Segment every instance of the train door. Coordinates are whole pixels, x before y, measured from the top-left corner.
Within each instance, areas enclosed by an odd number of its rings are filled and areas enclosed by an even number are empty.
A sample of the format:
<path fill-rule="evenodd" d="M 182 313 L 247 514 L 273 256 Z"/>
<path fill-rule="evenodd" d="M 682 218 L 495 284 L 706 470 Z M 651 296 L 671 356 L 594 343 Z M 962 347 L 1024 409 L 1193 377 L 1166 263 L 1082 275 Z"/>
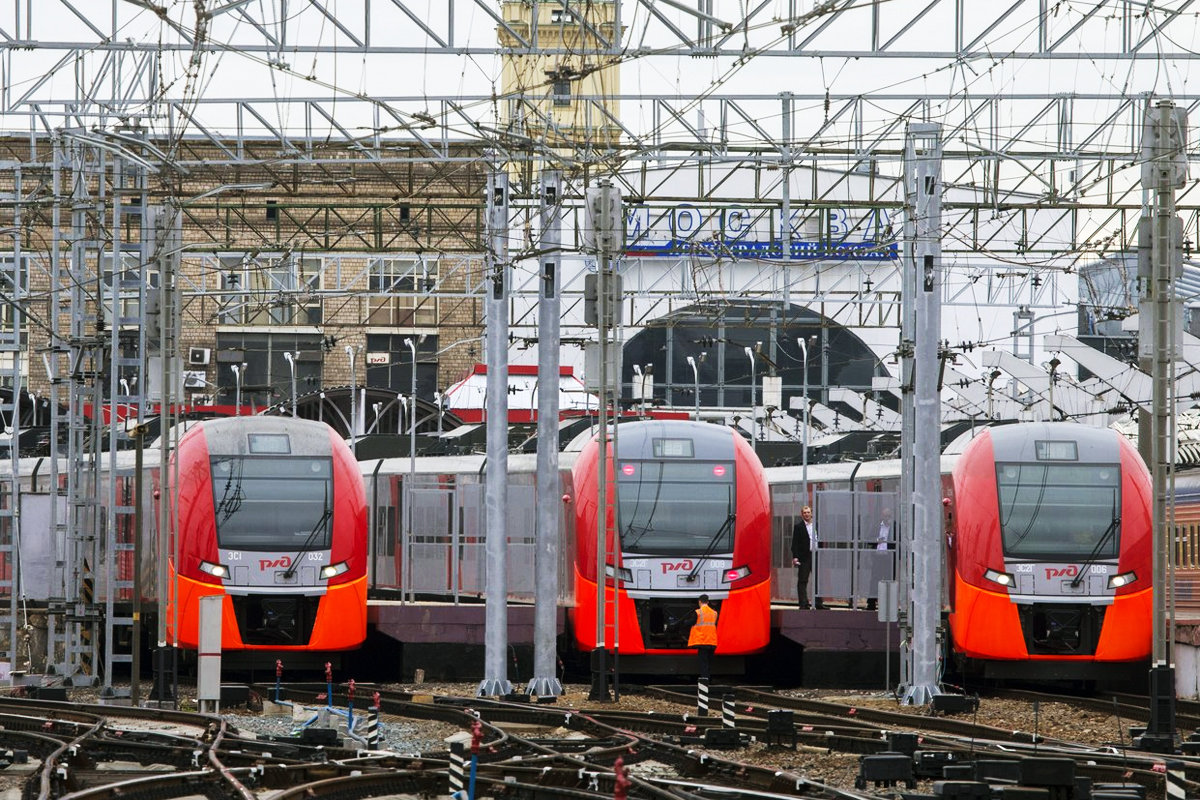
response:
<path fill-rule="evenodd" d="M 406 564 L 404 589 L 411 595 L 420 594 L 443 596 L 450 593 L 453 577 L 451 572 L 454 561 L 452 557 L 455 506 L 453 488 L 440 485 L 436 476 L 417 476 L 410 490 L 412 522 L 402 550 Z"/>
<path fill-rule="evenodd" d="M 873 606 L 878 598 L 880 581 L 890 581 L 895 578 L 896 570 L 895 566 L 898 547 L 898 518 L 895 494 L 886 492 L 855 492 L 855 514 L 858 533 L 855 550 L 857 556 L 854 583 L 856 597 L 863 599 Z"/>
<path fill-rule="evenodd" d="M 815 493 L 814 518 L 818 545 L 814 555 L 815 597 L 843 599 L 852 598 L 855 557 L 856 527 L 854 512 L 854 497 L 857 492 L 837 490 L 824 490 Z"/>
<path fill-rule="evenodd" d="M 798 602 L 797 589 L 797 571 L 792 562 L 791 545 L 793 528 L 800 516 L 801 509 L 807 503 L 799 483 L 797 485 L 773 486 L 772 499 L 773 549 L 771 562 L 772 568 L 771 584 L 772 588 L 772 601 L 794 606 Z"/>
<path fill-rule="evenodd" d="M 456 485 L 454 506 L 458 509 L 458 540 L 454 545 L 448 568 L 451 572 L 451 584 L 443 591 L 457 598 L 461 594 L 486 596 L 486 530 L 485 487 L 483 483 L 463 483 Z M 536 487 L 528 483 L 510 482 L 507 488 L 507 525 L 506 586 L 509 597 L 532 598 L 534 591 L 533 559 L 535 550 L 536 522 Z"/>
<path fill-rule="evenodd" d="M 853 607 L 861 602 L 873 604 L 878 598 L 878 582 L 894 580 L 896 572 L 895 566 L 899 532 L 895 492 L 825 490 L 816 492 L 814 512 L 818 543 L 814 566 L 816 577 L 815 595 L 822 598 L 847 599 Z"/>

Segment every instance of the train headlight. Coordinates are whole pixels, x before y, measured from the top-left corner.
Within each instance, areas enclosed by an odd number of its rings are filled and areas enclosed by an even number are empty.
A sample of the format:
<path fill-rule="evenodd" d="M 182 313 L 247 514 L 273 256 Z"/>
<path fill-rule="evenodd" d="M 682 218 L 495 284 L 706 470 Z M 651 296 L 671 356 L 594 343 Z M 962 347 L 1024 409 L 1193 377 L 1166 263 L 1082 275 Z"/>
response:
<path fill-rule="evenodd" d="M 349 568 L 347 562 L 338 562 L 340 563 L 324 566 L 321 570 L 321 577 L 327 579 L 335 577 L 348 571 Z"/>
<path fill-rule="evenodd" d="M 1015 585 L 1015 577 L 1011 574 L 997 571 L 989 568 L 985 570 L 984 577 L 989 580 L 1003 586 L 1010 587 Z"/>
<path fill-rule="evenodd" d="M 199 567 L 201 571 L 218 578 L 224 578 L 229 576 L 229 569 L 224 565 L 201 561 Z"/>
<path fill-rule="evenodd" d="M 1113 589 L 1129 585 L 1137 580 L 1136 572 L 1131 571 L 1111 576 L 1108 578 L 1108 588 Z"/>
<path fill-rule="evenodd" d="M 730 583 L 737 581 L 750 575 L 751 571 L 749 567 L 744 565 L 724 571 L 724 581 Z"/>

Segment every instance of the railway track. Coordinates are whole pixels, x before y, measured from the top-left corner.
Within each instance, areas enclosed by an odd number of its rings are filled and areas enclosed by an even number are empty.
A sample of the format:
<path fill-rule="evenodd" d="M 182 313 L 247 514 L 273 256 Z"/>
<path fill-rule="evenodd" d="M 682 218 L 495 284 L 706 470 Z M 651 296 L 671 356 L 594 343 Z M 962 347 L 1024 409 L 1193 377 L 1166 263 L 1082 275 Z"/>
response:
<path fill-rule="evenodd" d="M 896 786 L 876 770 L 909 765 L 913 785 L 942 778 L 944 769 L 957 769 L 957 780 L 982 764 L 1068 763 L 1076 775 L 1095 784 L 1139 783 L 1151 797 L 1165 794 L 1161 759 L 1149 755 L 1080 745 L 956 718 L 924 716 L 790 696 L 774 691 L 740 687 L 733 705 L 735 729 L 729 730 L 720 717 L 697 717 L 692 692 L 662 686 L 643 689 L 670 710 L 575 709 L 475 697 L 420 697 L 404 692 L 381 692 L 380 707 L 384 720 L 433 721 L 480 732 L 475 777 L 477 797 L 580 799 L 612 798 L 620 783 L 630 798 L 685 800 L 718 796 L 735 800 L 770 797 L 861 800 L 893 794 Z M 159 710 L 0 699 L 0 747 L 24 751 L 32 761 L 23 767 L 22 800 L 167 800 L 196 796 L 217 800 L 255 800 L 270 791 L 273 800 L 364 800 L 380 797 L 425 797 L 449 794 L 454 770 L 448 748 L 411 755 L 366 752 L 358 747 L 317 747 L 259 740 L 240 735 L 221 717 Z M 780 732 L 771 730 L 771 711 L 791 711 L 797 745 L 802 751 L 851 754 L 860 759 L 861 769 L 855 789 L 821 784 L 793 771 L 747 762 L 748 747 Z M 1200 792 L 1200 760 L 1184 757 L 1186 792 Z M 323 687 L 293 685 L 295 695 Z"/>
<path fill-rule="evenodd" d="M 789 710 L 796 714 L 796 740 L 799 745 L 859 755 L 883 755 L 905 738 L 899 734 L 914 733 L 924 749 L 954 754 L 960 763 L 978 755 L 1007 758 L 1062 758 L 1078 763 L 1077 773 L 1097 783 L 1115 784 L 1136 781 L 1152 791 L 1163 789 L 1162 758 L 1118 748 L 1097 748 L 1049 738 L 1026 731 L 1002 729 L 953 718 L 921 716 L 822 701 L 799 699 L 774 692 L 739 687 L 735 709 L 738 731 L 745 737 L 762 739 L 767 733 L 767 714 L 773 710 Z M 637 744 L 629 746 L 632 752 L 661 751 L 678 742 L 689 742 L 722 725 L 720 718 L 701 718 L 681 708 L 679 715 L 637 713 L 595 708 L 583 713 L 574 712 L 565 716 L 639 735 Z M 531 711 L 529 705 L 470 699 L 452 700 L 476 711 L 487 706 L 486 718 L 498 722 L 522 720 L 527 725 L 533 713 L 547 725 L 562 717 L 562 711 Z M 683 707 L 695 707 L 695 694 L 675 686 L 646 687 L 643 691 Z M 1200 790 L 1200 762 L 1186 762 L 1189 791 Z M 753 781 L 754 770 L 743 765 L 738 778 L 763 790 L 770 790 L 771 780 Z M 384 704 L 407 701 L 407 694 L 385 695 Z M 679 763 L 678 757 L 654 757 Z"/>

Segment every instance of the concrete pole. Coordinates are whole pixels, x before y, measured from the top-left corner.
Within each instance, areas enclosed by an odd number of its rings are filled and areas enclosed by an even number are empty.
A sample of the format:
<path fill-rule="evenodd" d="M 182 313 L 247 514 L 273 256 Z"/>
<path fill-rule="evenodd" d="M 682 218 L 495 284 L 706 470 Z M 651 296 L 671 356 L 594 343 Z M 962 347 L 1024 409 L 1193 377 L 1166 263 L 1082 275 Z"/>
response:
<path fill-rule="evenodd" d="M 562 694 L 562 686 L 556 675 L 557 657 L 557 606 L 560 521 L 562 505 L 559 469 L 559 432 L 560 302 L 561 190 L 562 176 L 559 170 L 544 170 L 541 176 L 540 194 L 541 256 L 540 260 L 541 286 L 539 299 L 538 374 L 537 467 L 537 525 L 535 543 L 535 566 L 534 674 L 528 685 L 527 693 L 541 697 L 556 697 Z"/>
<path fill-rule="evenodd" d="M 750 366 L 750 403 L 752 448 L 756 451 L 758 438 L 757 433 L 755 407 L 755 354 L 752 347 L 745 346 L 744 351 L 749 360 Z"/>
<path fill-rule="evenodd" d="M 235 415 L 240 417 L 241 411 L 241 388 L 242 368 L 239 364 L 234 364 L 229 367 L 233 372 L 235 376 Z"/>
<path fill-rule="evenodd" d="M 940 174 L 942 150 L 940 125 L 914 122 L 906 134 L 905 173 L 905 211 L 913 220 L 906 271 L 912 274 L 915 313 L 912 384 L 913 412 L 912 526 L 907 532 L 901 527 L 901 538 L 911 537 L 911 574 L 899 575 L 901 582 L 911 582 L 910 618 L 912 629 L 910 646 L 904 652 L 910 663 L 910 681 L 901 698 L 906 705 L 925 705 L 941 692 L 938 683 L 938 628 L 940 623 L 942 532 L 940 454 L 939 342 L 941 302 L 940 254 L 941 195 Z"/>
<path fill-rule="evenodd" d="M 357 432 L 357 415 L 356 410 L 357 378 L 355 364 L 355 346 L 347 345 L 344 349 L 348 357 L 351 376 L 350 407 L 350 414 L 348 428 L 351 449 L 356 455 Z M 240 405 L 240 393 L 239 395 L 239 407 Z"/>
<path fill-rule="evenodd" d="M 802 368 L 803 372 L 802 387 L 803 400 L 802 419 L 802 465 L 803 505 L 811 505 L 809 494 L 807 475 L 808 471 L 808 439 L 809 417 L 808 382 L 808 350 L 805 336 L 797 339 L 802 352 Z"/>
<path fill-rule="evenodd" d="M 487 359 L 485 516 L 486 520 L 486 585 L 485 676 L 477 691 L 478 696 L 509 695 L 513 690 L 506 673 L 507 629 L 507 493 L 508 363 L 507 341 L 509 322 L 509 272 L 507 245 L 509 197 L 507 173 L 490 163 L 487 183 L 486 214 L 487 236 L 486 266 L 490 278 L 485 306 L 486 350 Z"/>
<path fill-rule="evenodd" d="M 693 372 L 694 382 L 694 405 L 695 403 L 694 418 L 696 422 L 700 420 L 699 404 L 699 391 L 698 368 L 695 358 L 692 356 L 687 356 L 686 360 Z"/>
<path fill-rule="evenodd" d="M 407 566 L 408 578 L 407 585 L 412 586 L 413 545 L 415 540 L 414 525 L 415 518 L 414 507 L 416 472 L 416 393 L 417 345 L 411 337 L 405 337 L 404 344 L 410 351 L 411 359 L 410 394 L 407 420 L 409 429 L 409 470 L 407 479 L 404 484 L 405 490 L 404 506 L 405 510 L 404 561 Z M 397 401 L 403 407 L 402 396 L 398 394 Z M 403 429 L 398 429 L 397 434 L 401 433 Z"/>
<path fill-rule="evenodd" d="M 293 418 L 297 417 L 297 392 L 296 369 L 295 360 L 299 355 L 298 351 L 294 354 L 289 351 L 285 351 L 283 355 L 289 366 L 291 389 L 291 410 Z"/>

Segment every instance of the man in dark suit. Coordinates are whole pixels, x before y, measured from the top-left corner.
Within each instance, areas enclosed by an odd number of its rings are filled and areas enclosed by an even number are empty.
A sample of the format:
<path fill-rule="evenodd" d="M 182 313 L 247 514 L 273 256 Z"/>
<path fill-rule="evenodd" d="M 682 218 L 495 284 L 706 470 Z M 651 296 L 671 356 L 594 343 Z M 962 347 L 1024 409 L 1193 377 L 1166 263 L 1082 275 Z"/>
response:
<path fill-rule="evenodd" d="M 797 569 L 797 580 L 798 604 L 800 609 L 806 609 L 810 608 L 808 584 L 812 568 L 813 547 L 815 543 L 815 528 L 812 523 L 812 511 L 810 506 L 804 506 L 801 511 L 801 515 L 794 525 L 792 533 L 791 552 L 793 559 L 793 564 Z"/>

